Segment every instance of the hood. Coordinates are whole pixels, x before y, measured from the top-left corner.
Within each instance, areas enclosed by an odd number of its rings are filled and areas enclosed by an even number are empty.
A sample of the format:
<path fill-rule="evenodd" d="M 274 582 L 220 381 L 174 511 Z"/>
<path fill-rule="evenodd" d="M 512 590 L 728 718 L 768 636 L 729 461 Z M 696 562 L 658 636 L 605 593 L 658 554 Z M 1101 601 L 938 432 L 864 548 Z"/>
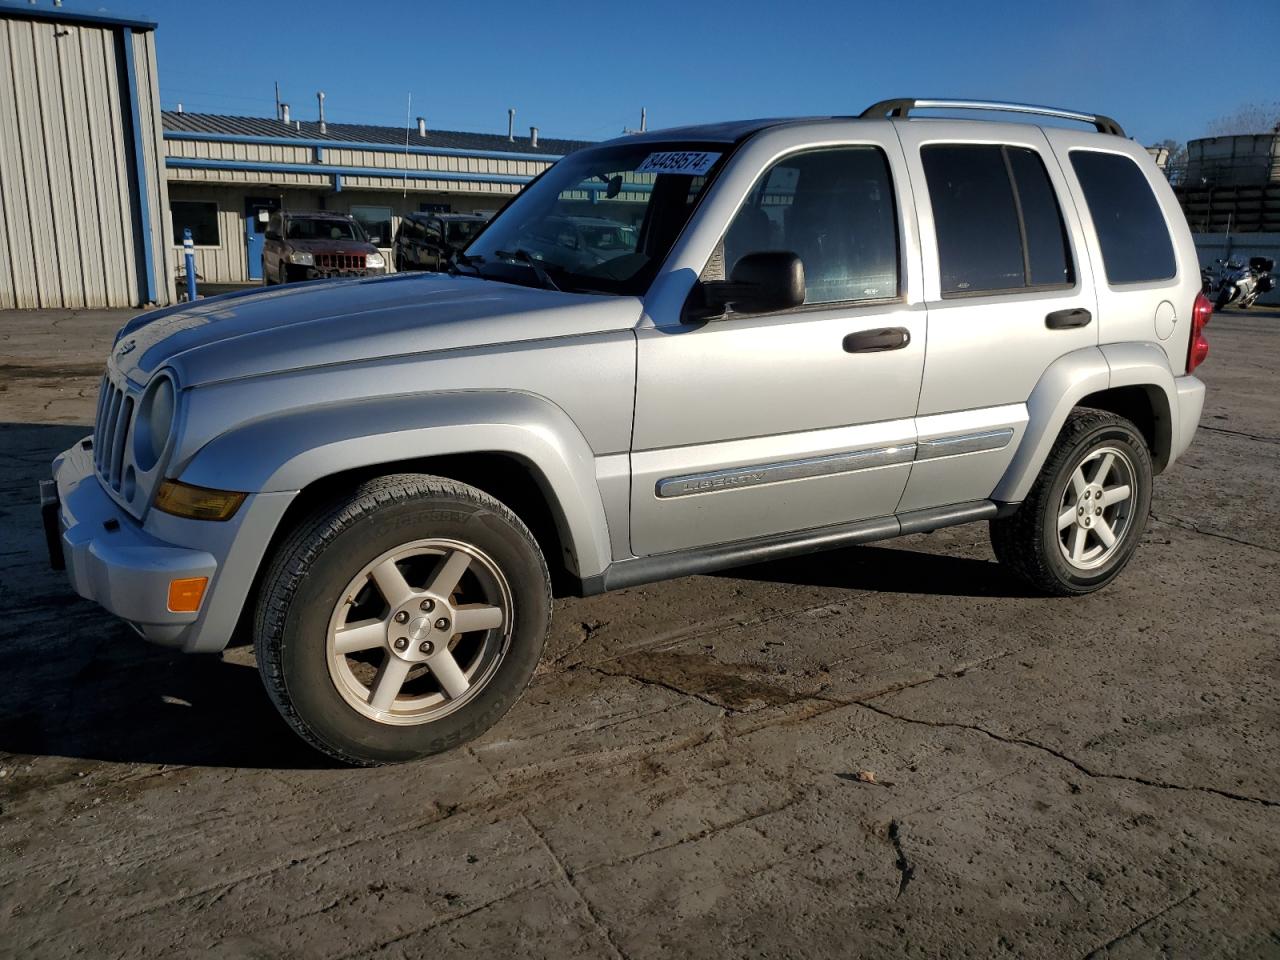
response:
<path fill-rule="evenodd" d="M 445 350 L 477 347 L 634 328 L 643 308 L 638 298 L 566 293 L 447 274 L 409 273 L 369 279 L 320 281 L 229 294 L 140 315 L 120 330 L 111 357 L 118 368 L 137 383 L 145 383 L 160 366 L 172 366 L 184 387 L 318 366 Z"/>

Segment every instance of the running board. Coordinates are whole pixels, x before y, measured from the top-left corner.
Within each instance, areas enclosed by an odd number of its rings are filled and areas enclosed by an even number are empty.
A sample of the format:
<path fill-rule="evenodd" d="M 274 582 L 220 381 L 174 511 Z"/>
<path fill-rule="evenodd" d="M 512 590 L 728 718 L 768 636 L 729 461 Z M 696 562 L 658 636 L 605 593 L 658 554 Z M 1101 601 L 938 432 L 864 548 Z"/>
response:
<path fill-rule="evenodd" d="M 793 556 L 897 537 L 995 517 L 1009 512 L 1009 507 L 989 500 L 982 500 L 819 528 L 613 562 L 603 573 L 581 579 L 581 596 L 590 596 L 618 589 Z"/>

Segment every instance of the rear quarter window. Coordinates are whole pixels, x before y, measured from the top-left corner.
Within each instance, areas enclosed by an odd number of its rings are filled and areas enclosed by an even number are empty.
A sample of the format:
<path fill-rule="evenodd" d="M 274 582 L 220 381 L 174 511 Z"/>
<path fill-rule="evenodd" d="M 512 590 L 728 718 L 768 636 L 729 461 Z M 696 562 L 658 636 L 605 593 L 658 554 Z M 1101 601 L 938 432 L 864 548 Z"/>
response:
<path fill-rule="evenodd" d="M 1171 279 L 1176 273 L 1176 261 L 1167 223 L 1147 178 L 1132 158 L 1123 155 L 1084 150 L 1072 150 L 1070 154 L 1071 163 L 1084 195 L 1098 238 L 1108 283 L 1118 285 Z"/>

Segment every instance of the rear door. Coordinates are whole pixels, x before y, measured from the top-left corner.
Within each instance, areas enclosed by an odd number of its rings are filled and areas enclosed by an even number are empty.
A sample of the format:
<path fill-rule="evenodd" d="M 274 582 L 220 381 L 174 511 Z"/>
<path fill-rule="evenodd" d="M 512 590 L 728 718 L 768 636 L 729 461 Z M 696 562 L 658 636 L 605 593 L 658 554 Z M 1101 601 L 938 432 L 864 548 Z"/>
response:
<path fill-rule="evenodd" d="M 918 456 L 899 508 L 902 512 L 988 498 L 1011 460 L 1028 421 L 1027 400 L 1046 369 L 1061 356 L 1098 343 L 1097 305 L 1089 257 L 1065 180 L 1043 132 L 1033 126 L 943 121 L 903 121 L 898 124 L 918 206 L 929 342 L 917 418 Z"/>
<path fill-rule="evenodd" d="M 910 236 L 910 193 L 899 147 L 888 125 L 850 125 L 866 136 L 786 150 L 787 131 L 765 135 L 742 151 L 716 191 L 734 191 L 732 205 L 716 197 L 706 208 L 729 213 L 714 230 L 719 240 L 702 270 L 702 280 L 723 279 L 741 255 L 764 250 L 791 250 L 804 262 L 808 295 L 804 306 L 783 311 L 685 323 L 677 309 L 656 307 L 651 328 L 639 328 L 636 410 L 632 459 L 632 547 L 639 556 L 892 515 L 908 478 L 914 439 L 913 421 L 924 360 L 924 309 L 908 295 L 909 277 L 918 269 Z"/>

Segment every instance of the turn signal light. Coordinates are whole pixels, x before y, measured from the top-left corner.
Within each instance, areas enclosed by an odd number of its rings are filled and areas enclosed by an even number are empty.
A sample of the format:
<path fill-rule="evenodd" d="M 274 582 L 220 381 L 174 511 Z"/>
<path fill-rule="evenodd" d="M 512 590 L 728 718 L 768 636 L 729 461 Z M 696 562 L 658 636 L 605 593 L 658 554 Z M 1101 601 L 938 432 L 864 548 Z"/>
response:
<path fill-rule="evenodd" d="M 170 612 L 198 612 L 208 582 L 208 577 L 174 579 L 169 583 L 167 607 Z"/>
<path fill-rule="evenodd" d="M 155 503 L 156 508 L 167 513 L 186 518 L 216 521 L 224 521 L 232 517 L 248 495 L 241 492 L 214 490 L 166 479 L 160 486 L 157 492 Z"/>
<path fill-rule="evenodd" d="M 1209 344 L 1204 335 L 1204 329 L 1207 325 L 1213 312 L 1213 304 L 1202 292 L 1197 294 L 1191 316 L 1191 332 L 1187 362 L 1187 374 L 1191 373 L 1207 358 L 1209 351 Z"/>

